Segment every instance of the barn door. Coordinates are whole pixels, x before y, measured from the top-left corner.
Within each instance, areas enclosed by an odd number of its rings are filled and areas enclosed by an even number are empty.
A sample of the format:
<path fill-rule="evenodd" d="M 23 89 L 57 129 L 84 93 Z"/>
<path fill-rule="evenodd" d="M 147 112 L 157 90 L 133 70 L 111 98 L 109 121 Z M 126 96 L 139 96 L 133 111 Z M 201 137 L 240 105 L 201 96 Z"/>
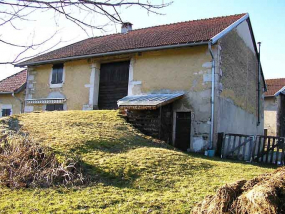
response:
<path fill-rule="evenodd" d="M 128 90 L 129 68 L 129 61 L 124 61 L 126 62 L 117 62 L 113 63 L 101 64 L 100 75 L 99 92 L 99 96 L 98 105 L 99 109 L 116 109 L 118 108 L 117 103 L 118 100 L 128 95 Z"/>
<path fill-rule="evenodd" d="M 176 129 L 175 142 L 175 146 L 179 149 L 184 150 L 182 151 L 187 151 L 188 148 L 190 148 L 190 143 L 191 125 L 191 112 L 177 112 L 176 115 Z"/>

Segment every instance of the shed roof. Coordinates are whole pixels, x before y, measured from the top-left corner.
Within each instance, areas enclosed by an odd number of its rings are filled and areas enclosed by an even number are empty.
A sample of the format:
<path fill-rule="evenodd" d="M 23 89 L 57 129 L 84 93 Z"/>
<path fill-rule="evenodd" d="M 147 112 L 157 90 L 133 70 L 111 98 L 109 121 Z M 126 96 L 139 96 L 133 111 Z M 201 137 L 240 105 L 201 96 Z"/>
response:
<path fill-rule="evenodd" d="M 27 75 L 27 71 L 26 69 L 4 79 L 0 81 L 0 93 L 9 93 L 21 91 L 24 87 L 26 83 Z"/>
<path fill-rule="evenodd" d="M 117 52 L 127 50 L 133 50 L 146 48 L 173 45 L 193 43 L 199 43 L 208 42 L 209 40 L 246 15 L 247 14 L 239 14 L 237 15 L 225 16 L 206 19 L 196 20 L 177 23 L 151 27 L 129 31 L 128 33 L 121 33 L 91 38 L 72 44 L 39 56 L 18 64 L 17 66 L 21 66 L 37 64 L 49 62 L 53 60 L 62 59 L 67 60 L 74 57 L 83 56 L 89 57 L 97 54 Z"/>
<path fill-rule="evenodd" d="M 185 94 L 183 93 L 174 93 L 172 94 L 153 94 L 141 95 L 127 96 L 119 100 L 118 99 L 118 104 L 119 108 L 128 109 L 156 109 L 160 107 L 170 103 L 180 98 Z"/>

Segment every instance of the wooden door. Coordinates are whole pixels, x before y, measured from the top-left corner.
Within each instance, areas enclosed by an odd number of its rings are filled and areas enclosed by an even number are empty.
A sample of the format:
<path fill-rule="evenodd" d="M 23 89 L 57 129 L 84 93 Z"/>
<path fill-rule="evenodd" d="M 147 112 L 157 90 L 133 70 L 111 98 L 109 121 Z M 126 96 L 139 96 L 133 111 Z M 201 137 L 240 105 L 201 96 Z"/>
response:
<path fill-rule="evenodd" d="M 118 108 L 117 103 L 118 100 L 128 95 L 128 91 L 129 69 L 129 61 L 125 61 L 123 62 L 117 62 L 113 63 L 101 64 L 100 75 L 99 92 L 99 96 L 98 105 L 99 109 L 116 109 Z"/>
<path fill-rule="evenodd" d="M 175 147 L 183 151 L 187 151 L 188 148 L 190 148 L 190 143 L 191 125 L 191 113 L 189 112 L 177 112 L 176 115 L 176 128 L 175 143 Z"/>

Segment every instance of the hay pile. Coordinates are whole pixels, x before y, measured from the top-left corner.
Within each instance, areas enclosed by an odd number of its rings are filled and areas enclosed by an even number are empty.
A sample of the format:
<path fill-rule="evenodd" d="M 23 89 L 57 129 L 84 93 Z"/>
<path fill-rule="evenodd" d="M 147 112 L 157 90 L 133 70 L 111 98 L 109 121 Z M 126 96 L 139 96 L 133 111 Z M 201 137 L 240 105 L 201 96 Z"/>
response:
<path fill-rule="evenodd" d="M 226 185 L 222 187 L 217 191 L 216 195 L 211 196 L 207 196 L 204 200 L 196 205 L 192 211 L 193 214 L 214 214 L 223 213 L 246 214 L 256 213 L 261 214 L 268 214 L 285 213 L 285 167 L 277 169 L 274 173 L 261 175 L 253 179 L 248 181 L 244 180 L 238 181 L 234 183 Z"/>
<path fill-rule="evenodd" d="M 60 164 L 52 150 L 33 142 L 24 136 L 8 135 L 10 136 L 2 136 L 0 142 L 0 184 L 11 188 L 32 187 L 47 187 L 55 185 L 74 185 L 83 184 L 85 180 L 84 180 L 81 168 L 79 162 L 73 159 L 68 159 Z"/>

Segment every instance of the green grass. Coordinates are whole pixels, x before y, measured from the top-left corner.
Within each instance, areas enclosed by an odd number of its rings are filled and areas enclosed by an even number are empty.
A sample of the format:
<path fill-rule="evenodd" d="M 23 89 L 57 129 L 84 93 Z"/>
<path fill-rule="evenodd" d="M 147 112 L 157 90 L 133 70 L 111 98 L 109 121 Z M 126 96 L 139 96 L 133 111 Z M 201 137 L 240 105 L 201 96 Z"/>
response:
<path fill-rule="evenodd" d="M 174 149 L 172 147 L 141 134 L 117 115 L 117 111 L 66 111 L 64 112 L 56 112 L 34 113 L 13 116 L 9 123 L 7 118 L 2 120 L 2 133 L 7 132 L 9 128 L 19 128 L 36 141 L 53 148 L 60 159 L 65 155 L 77 155 L 81 157 L 88 172 L 95 179 L 93 183 L 87 186 L 68 188 L 61 187 L 32 189 L 11 190 L 7 188 L 0 187 L 0 213 L 129 213 L 189 213 L 194 204 L 209 194 L 213 194 L 217 188 L 226 183 L 242 179 L 249 179 L 263 173 L 273 171 L 269 168 L 230 161 L 223 161 L 217 158 L 209 159 L 203 156 L 184 153 Z"/>

